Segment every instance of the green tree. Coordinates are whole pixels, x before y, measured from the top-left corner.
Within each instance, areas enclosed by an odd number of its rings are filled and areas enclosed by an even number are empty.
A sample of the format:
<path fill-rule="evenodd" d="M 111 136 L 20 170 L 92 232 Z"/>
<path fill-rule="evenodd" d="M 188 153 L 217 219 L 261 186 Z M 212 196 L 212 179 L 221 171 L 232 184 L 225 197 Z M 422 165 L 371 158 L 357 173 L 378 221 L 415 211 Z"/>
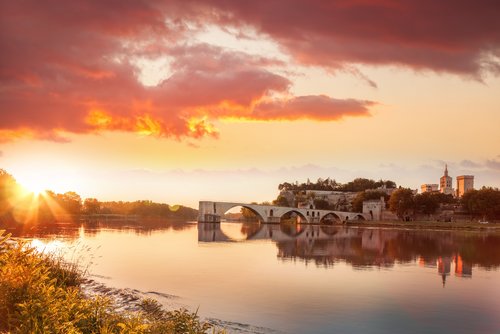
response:
<path fill-rule="evenodd" d="M 280 206 L 289 207 L 291 206 L 286 197 L 282 195 L 280 195 L 273 201 L 273 205 Z"/>
<path fill-rule="evenodd" d="M 314 205 L 316 209 L 321 210 L 330 210 L 332 209 L 328 201 L 323 199 L 317 198 L 318 199 L 314 199 Z"/>
<path fill-rule="evenodd" d="M 280 191 L 285 190 L 292 190 L 296 187 L 293 184 L 286 182 L 279 184 L 278 188 Z"/>
<path fill-rule="evenodd" d="M 16 202 L 16 198 L 18 197 L 20 191 L 20 187 L 17 183 L 13 176 L 8 173 L 4 170 L 0 168 L 0 220 L 5 219 L 11 219 L 11 213 L 12 203 Z"/>
<path fill-rule="evenodd" d="M 417 194 L 414 198 L 415 206 L 416 211 L 422 213 L 427 214 L 431 214 L 435 213 L 437 209 L 438 209 L 440 204 L 438 196 L 437 196 L 430 192 L 426 192 L 421 194 Z"/>
<path fill-rule="evenodd" d="M 414 199 L 413 190 L 405 188 L 401 188 L 394 191 L 391 196 L 389 202 L 389 209 L 397 215 L 400 219 L 404 218 L 413 213 L 415 202 L 414 204 Z"/>
<path fill-rule="evenodd" d="M 383 185 L 387 188 L 389 189 L 394 188 L 398 187 L 397 186 L 397 184 L 393 181 L 389 180 L 385 180 L 384 182 L 383 180 Z"/>
<path fill-rule="evenodd" d="M 71 214 L 79 214 L 81 213 L 82 203 L 81 197 L 76 192 L 70 191 L 63 194 L 58 194 L 57 197 L 61 206 L 65 211 L 66 213 Z"/>
<path fill-rule="evenodd" d="M 359 192 L 371 189 L 376 189 L 384 186 L 387 188 L 395 188 L 396 185 L 395 182 L 388 180 L 384 181 L 384 180 L 375 181 L 370 179 L 362 178 L 356 178 L 356 179 L 338 187 L 338 190 L 342 191 L 351 192 Z"/>
<path fill-rule="evenodd" d="M 497 189 L 483 187 L 482 189 L 478 190 L 470 190 L 465 193 L 461 199 L 461 203 L 464 209 L 469 213 L 475 215 L 480 215 L 484 218 L 492 219 L 500 217 L 500 191 Z"/>
<path fill-rule="evenodd" d="M 101 203 L 95 198 L 87 198 L 84 200 L 83 207 L 83 212 L 86 214 L 96 214 L 100 213 L 101 205 Z"/>
<path fill-rule="evenodd" d="M 415 201 L 415 210 L 420 213 L 431 214 L 435 213 L 441 204 L 448 204 L 455 203 L 455 200 L 451 194 L 446 194 L 438 192 L 426 192 L 421 194 L 416 195 L 414 199 Z"/>
<path fill-rule="evenodd" d="M 255 212 L 250 209 L 242 206 L 240 211 L 244 219 L 249 220 L 254 220 L 258 219 L 258 217 L 255 213 Z M 258 204 L 254 202 L 253 202 L 250 204 Z"/>
<path fill-rule="evenodd" d="M 12 188 L 15 183 L 15 179 L 8 173 L 4 170 L 0 168 L 0 205 L 1 205 L 7 202 L 12 195 Z"/>

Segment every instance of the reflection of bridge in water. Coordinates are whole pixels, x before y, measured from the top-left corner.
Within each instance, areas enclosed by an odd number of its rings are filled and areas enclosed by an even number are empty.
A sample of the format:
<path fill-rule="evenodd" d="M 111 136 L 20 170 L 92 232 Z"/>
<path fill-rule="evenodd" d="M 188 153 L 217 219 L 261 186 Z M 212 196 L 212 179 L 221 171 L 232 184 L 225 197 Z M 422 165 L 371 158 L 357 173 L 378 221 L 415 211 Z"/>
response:
<path fill-rule="evenodd" d="M 221 228 L 221 223 L 202 223 L 198 225 L 198 241 L 203 242 L 224 242 L 262 240 L 271 240 L 277 242 L 283 242 L 297 240 L 306 240 L 311 241 L 325 239 L 331 240 L 332 239 L 351 238 L 357 235 L 358 231 L 351 229 L 345 229 L 340 226 L 314 225 L 286 224 L 276 225 L 278 224 L 267 224 L 249 223 L 244 240 L 237 240 L 226 234 Z"/>
<path fill-rule="evenodd" d="M 312 208 L 297 208 L 268 205 L 248 204 L 244 203 L 224 202 L 199 201 L 199 211 L 198 222 L 220 222 L 223 215 L 233 208 L 240 206 L 253 212 L 260 221 L 264 223 L 280 223 L 284 217 L 300 217 L 300 221 L 307 223 L 316 223 L 337 222 L 342 223 L 347 221 L 360 220 L 366 220 L 370 218 L 366 215 L 361 213 L 337 211 L 325 210 L 319 210 Z"/>
<path fill-rule="evenodd" d="M 278 249 L 277 257 L 282 260 L 293 259 L 300 259 L 306 262 L 312 261 L 321 266 L 332 266 L 340 260 L 350 264 L 355 268 L 376 267 L 391 267 L 398 263 L 418 263 L 419 266 L 435 268 L 442 279 L 443 286 L 453 267 L 456 277 L 467 278 L 472 277 L 472 269 L 474 264 L 496 267 L 500 265 L 500 254 L 494 255 L 491 251 L 491 245 L 499 241 L 500 235 L 486 237 L 480 235 L 472 236 L 457 232 L 443 231 L 413 231 L 389 229 L 365 228 L 353 228 L 342 226 L 299 224 L 280 224 L 234 223 L 198 223 L 198 242 L 242 242 L 260 240 L 270 240 L 275 243 Z M 463 249 L 476 249 L 477 257 L 469 252 L 462 253 Z M 238 227 L 239 237 L 233 238 L 234 227 Z M 489 254 L 491 258 L 484 257 Z"/>

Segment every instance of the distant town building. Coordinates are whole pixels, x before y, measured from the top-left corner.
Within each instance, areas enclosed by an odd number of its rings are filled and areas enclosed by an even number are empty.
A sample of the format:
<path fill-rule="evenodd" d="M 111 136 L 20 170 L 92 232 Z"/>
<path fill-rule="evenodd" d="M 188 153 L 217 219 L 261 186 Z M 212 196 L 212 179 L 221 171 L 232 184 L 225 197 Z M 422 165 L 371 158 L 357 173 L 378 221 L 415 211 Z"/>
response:
<path fill-rule="evenodd" d="M 439 184 L 422 184 L 421 187 L 421 193 L 430 192 L 438 192 L 439 190 Z"/>
<path fill-rule="evenodd" d="M 440 178 L 440 192 L 446 194 L 454 194 L 454 191 L 452 187 L 452 176 L 451 178 L 448 174 L 447 164 L 445 167 L 444 175 Z"/>
<path fill-rule="evenodd" d="M 474 176 L 472 175 L 460 175 L 462 176 L 457 176 L 457 196 L 462 198 L 463 194 L 469 190 L 475 189 L 474 188 Z"/>

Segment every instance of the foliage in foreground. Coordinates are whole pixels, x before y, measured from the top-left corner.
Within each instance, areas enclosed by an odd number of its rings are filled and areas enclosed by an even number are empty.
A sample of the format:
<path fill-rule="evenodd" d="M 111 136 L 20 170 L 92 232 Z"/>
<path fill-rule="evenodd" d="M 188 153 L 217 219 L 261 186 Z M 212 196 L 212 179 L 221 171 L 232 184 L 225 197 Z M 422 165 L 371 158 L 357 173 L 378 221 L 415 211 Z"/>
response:
<path fill-rule="evenodd" d="M 171 311 L 165 311 L 158 302 L 148 299 L 142 301 L 137 312 L 117 312 L 111 299 L 100 296 L 86 297 L 80 287 L 83 275 L 76 265 L 66 263 L 62 259 L 39 253 L 22 242 L 9 242 L 7 237 L 0 230 L 0 332 L 25 333 L 135 333 L 185 333 L 194 334 L 205 333 L 211 329 L 216 332 L 210 324 L 201 322 L 196 314 L 183 309 Z"/>

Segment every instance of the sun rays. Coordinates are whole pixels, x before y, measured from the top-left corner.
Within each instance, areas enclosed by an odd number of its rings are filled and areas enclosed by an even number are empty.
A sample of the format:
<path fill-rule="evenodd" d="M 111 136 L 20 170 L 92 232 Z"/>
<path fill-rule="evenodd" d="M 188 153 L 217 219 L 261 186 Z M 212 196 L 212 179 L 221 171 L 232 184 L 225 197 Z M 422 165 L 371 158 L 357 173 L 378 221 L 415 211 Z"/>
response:
<path fill-rule="evenodd" d="M 35 224 L 42 223 L 55 219 L 53 218 L 63 217 L 66 219 L 70 216 L 62 206 L 58 203 L 57 199 L 60 194 L 56 194 L 50 191 L 44 190 L 31 191 L 19 186 L 17 186 L 13 191 L 14 196 L 9 199 L 8 206 L 4 211 L 10 213 L 14 221 L 21 222 L 28 224 Z"/>

